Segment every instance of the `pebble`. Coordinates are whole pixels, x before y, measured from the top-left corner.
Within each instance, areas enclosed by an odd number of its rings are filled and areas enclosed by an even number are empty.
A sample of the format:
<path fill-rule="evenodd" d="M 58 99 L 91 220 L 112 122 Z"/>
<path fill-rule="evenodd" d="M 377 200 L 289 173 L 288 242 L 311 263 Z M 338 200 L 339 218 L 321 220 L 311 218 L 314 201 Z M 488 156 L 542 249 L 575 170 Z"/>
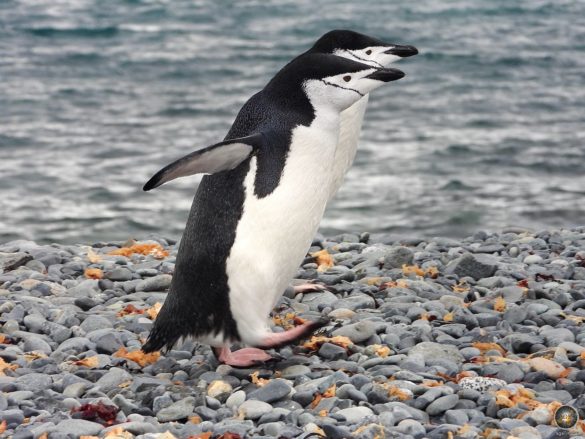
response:
<path fill-rule="evenodd" d="M 94 436 L 98 434 L 103 430 L 103 426 L 98 423 L 80 419 L 67 419 L 60 422 L 56 425 L 56 431 L 60 433 L 68 435 L 72 435 L 76 437 L 83 436 Z"/>
<path fill-rule="evenodd" d="M 264 386 L 252 392 L 248 395 L 248 399 L 253 400 L 257 400 L 269 403 L 277 401 L 283 399 L 291 393 L 291 386 L 285 381 L 280 379 L 276 379 L 271 381 Z"/>
<path fill-rule="evenodd" d="M 187 397 L 176 402 L 168 406 L 161 409 L 156 413 L 156 417 L 159 422 L 165 422 L 176 421 L 187 418 L 192 415 L 193 411 L 195 407 L 195 397 Z"/>
<path fill-rule="evenodd" d="M 340 410 L 336 412 L 336 416 L 342 416 L 348 424 L 353 424 L 357 423 L 361 421 L 365 418 L 374 414 L 372 410 L 367 407 L 362 406 L 358 407 L 352 407 Z"/>
<path fill-rule="evenodd" d="M 238 412 L 246 419 L 254 420 L 259 418 L 263 415 L 272 411 L 273 409 L 271 405 L 265 402 L 256 400 L 247 400 L 239 406 Z"/>
<path fill-rule="evenodd" d="M 423 359 L 427 362 L 434 360 L 442 360 L 440 359 L 451 361 L 455 363 L 461 363 L 465 360 L 463 356 L 456 347 L 452 345 L 429 342 L 421 342 L 412 348 L 408 353 L 409 356 L 414 356 L 421 355 Z"/>
<path fill-rule="evenodd" d="M 349 338 L 354 343 L 358 344 L 367 340 L 376 333 L 376 326 L 373 322 L 366 320 L 352 324 L 343 326 L 337 330 L 333 331 L 333 336 L 344 336 Z"/>
<path fill-rule="evenodd" d="M 434 401 L 426 408 L 426 412 L 431 416 L 437 416 L 443 413 L 452 408 L 456 405 L 459 400 L 458 395 L 454 394 L 449 394 L 451 395 L 446 395 L 439 398 Z"/>

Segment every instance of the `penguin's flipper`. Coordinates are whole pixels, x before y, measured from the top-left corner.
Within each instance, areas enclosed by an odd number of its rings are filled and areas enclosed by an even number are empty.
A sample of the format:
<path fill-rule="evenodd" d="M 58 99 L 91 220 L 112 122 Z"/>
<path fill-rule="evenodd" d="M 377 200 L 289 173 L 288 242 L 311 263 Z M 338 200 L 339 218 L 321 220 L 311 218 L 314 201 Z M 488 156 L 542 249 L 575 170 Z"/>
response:
<path fill-rule="evenodd" d="M 250 136 L 227 140 L 191 153 L 168 165 L 159 171 L 144 185 L 143 190 L 148 191 L 177 178 L 202 173 L 210 174 L 233 169 L 250 156 L 255 151 L 261 146 L 263 136 L 261 132 Z"/>

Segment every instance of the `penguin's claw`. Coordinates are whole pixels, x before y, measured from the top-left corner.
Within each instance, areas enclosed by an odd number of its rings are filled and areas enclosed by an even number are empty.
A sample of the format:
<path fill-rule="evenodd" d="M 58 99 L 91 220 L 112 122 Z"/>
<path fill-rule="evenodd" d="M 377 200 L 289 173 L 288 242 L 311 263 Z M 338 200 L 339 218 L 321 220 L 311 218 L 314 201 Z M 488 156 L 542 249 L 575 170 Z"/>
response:
<path fill-rule="evenodd" d="M 225 346 L 221 348 L 214 348 L 214 351 L 218 359 L 221 363 L 235 367 L 250 367 L 275 359 L 262 349 L 254 348 L 243 348 L 232 352 L 229 347 Z"/>
<path fill-rule="evenodd" d="M 295 295 L 303 293 L 312 292 L 324 291 L 328 291 L 327 287 L 321 284 L 311 283 L 304 283 L 304 284 L 293 286 L 293 290 Z"/>

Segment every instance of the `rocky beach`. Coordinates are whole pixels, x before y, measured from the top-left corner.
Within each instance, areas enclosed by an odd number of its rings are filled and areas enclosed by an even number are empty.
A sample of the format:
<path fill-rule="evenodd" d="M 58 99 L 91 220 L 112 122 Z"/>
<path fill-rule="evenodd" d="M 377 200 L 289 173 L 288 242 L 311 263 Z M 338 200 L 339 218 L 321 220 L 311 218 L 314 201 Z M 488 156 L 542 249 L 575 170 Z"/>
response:
<path fill-rule="evenodd" d="M 43 245 L 21 240 L 0 244 L 0 429 L 2 437 L 58 439 L 85 436 L 120 438 L 306 438 L 310 437 L 345 438 L 556 438 L 584 436 L 582 420 L 569 429 L 558 428 L 553 415 L 560 406 L 573 406 L 582 417 L 585 406 L 585 227 L 568 230 L 531 231 L 515 228 L 496 234 L 481 231 L 466 239 L 396 239 L 389 235 L 347 234 L 331 237 L 317 236 L 294 282 L 318 282 L 328 290 L 296 294 L 289 288 L 271 316 L 275 332 L 327 315 L 331 322 L 312 337 L 272 352 L 276 360 L 248 370 L 219 365 L 208 347 L 188 340 L 168 352 L 145 355 L 139 350 L 165 297 L 173 272 L 177 243 L 173 240 L 153 237 L 139 242 L 100 242 L 89 245 Z"/>

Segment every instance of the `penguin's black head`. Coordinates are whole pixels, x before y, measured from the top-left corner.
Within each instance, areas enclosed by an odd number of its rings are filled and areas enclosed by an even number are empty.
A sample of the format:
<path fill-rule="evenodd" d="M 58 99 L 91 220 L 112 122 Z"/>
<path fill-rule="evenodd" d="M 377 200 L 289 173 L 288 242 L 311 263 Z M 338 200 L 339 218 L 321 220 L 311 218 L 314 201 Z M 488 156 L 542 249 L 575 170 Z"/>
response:
<path fill-rule="evenodd" d="M 384 42 L 376 38 L 350 30 L 332 30 L 321 37 L 307 53 L 320 53 L 333 54 L 381 68 L 386 67 L 393 62 L 402 58 L 409 57 L 418 54 L 418 50 L 414 46 L 406 45 L 400 45 Z"/>
<path fill-rule="evenodd" d="M 338 111 L 343 111 L 364 96 L 384 83 L 402 78 L 405 74 L 397 69 L 383 69 L 330 54 L 314 53 L 307 53 L 296 58 L 282 69 L 271 81 L 265 89 L 271 95 L 289 99 L 300 94 L 304 95 L 311 103 L 314 108 L 321 107 L 331 107 Z"/>

